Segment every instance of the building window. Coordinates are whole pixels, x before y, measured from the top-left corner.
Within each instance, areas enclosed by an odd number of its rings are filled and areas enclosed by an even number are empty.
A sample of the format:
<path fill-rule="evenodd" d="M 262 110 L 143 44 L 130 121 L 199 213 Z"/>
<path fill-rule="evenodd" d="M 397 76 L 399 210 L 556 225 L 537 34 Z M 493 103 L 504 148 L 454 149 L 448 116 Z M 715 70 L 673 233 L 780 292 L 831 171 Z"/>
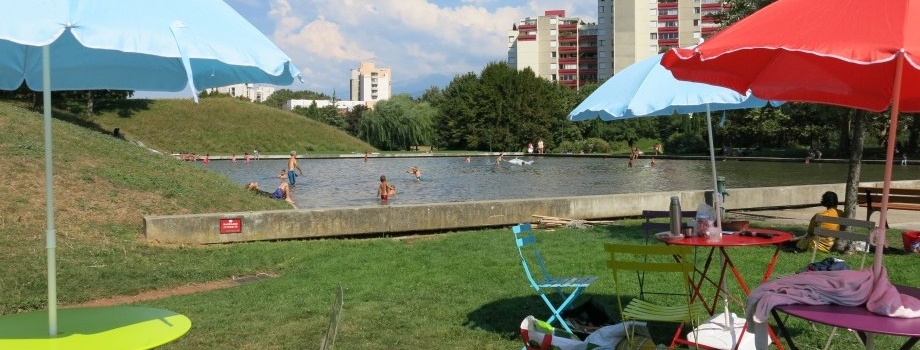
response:
<path fill-rule="evenodd" d="M 554 41 L 550 41 L 550 47 L 557 47 L 558 43 L 557 45 L 557 41 L 553 40 Z"/>
<path fill-rule="evenodd" d="M 557 79 L 557 75 L 555 74 L 551 74 L 551 81 L 556 81 Z"/>
<path fill-rule="evenodd" d="M 605 11 L 604 12 L 605 7 L 603 6 L 599 6 L 598 11 L 600 13 L 604 13 Z"/>
<path fill-rule="evenodd" d="M 551 29 L 550 31 L 550 35 L 553 36 L 557 36 L 557 30 L 555 29 Z"/>
<path fill-rule="evenodd" d="M 599 52 L 598 55 L 599 58 L 605 58 L 606 56 L 606 52 Z"/>
<path fill-rule="evenodd" d="M 550 18 L 550 24 L 554 25 L 557 24 L 557 20 L 554 16 L 554 18 Z"/>
<path fill-rule="evenodd" d="M 658 26 L 658 25 L 657 21 L 651 21 L 649 22 L 650 28 L 657 28 Z"/>
<path fill-rule="evenodd" d="M 598 45 L 599 47 L 603 47 L 605 43 L 606 42 L 602 39 L 600 40 L 598 40 Z"/>
<path fill-rule="evenodd" d="M 698 27 L 700 24 L 700 20 L 698 19 L 694 19 L 693 22 L 693 26 Z"/>
<path fill-rule="evenodd" d="M 550 54 L 551 58 L 556 58 L 557 56 L 557 52 L 555 51 L 551 51 Z"/>
<path fill-rule="evenodd" d="M 658 34 L 656 33 L 650 33 L 650 39 L 653 40 L 657 40 L 658 38 Z"/>
<path fill-rule="evenodd" d="M 598 23 L 601 24 L 606 23 L 606 18 L 604 17 L 599 17 L 598 19 Z"/>
<path fill-rule="evenodd" d="M 554 70 L 558 69 L 558 65 L 555 63 L 551 63 L 550 65 L 550 69 Z"/>

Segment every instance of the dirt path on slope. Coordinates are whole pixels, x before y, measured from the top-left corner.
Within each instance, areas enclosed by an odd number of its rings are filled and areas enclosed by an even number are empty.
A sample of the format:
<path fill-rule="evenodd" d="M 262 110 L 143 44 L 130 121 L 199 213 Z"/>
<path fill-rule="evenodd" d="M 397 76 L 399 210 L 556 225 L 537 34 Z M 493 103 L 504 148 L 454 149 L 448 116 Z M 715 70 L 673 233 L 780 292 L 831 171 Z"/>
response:
<path fill-rule="evenodd" d="M 176 296 L 210 291 L 232 287 L 251 282 L 278 277 L 278 275 L 263 273 L 254 275 L 234 277 L 228 279 L 195 284 L 187 285 L 169 289 L 155 290 L 129 296 L 119 296 L 95 300 L 77 304 L 70 304 L 62 307 L 101 307 L 127 304 Z"/>

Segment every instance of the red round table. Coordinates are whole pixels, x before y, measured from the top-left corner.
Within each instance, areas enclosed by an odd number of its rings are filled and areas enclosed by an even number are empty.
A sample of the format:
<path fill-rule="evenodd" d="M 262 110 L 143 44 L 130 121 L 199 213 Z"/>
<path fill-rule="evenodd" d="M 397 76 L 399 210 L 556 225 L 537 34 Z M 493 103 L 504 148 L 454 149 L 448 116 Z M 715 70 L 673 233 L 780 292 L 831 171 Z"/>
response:
<path fill-rule="evenodd" d="M 694 286 L 695 292 L 711 314 L 715 313 L 715 308 L 722 293 L 729 294 L 723 290 L 725 274 L 726 270 L 730 270 L 747 297 L 750 293 L 750 289 L 725 248 L 738 247 L 751 247 L 772 245 L 776 247 L 770 261 L 767 265 L 760 281 L 761 283 L 767 280 L 771 275 L 779 254 L 781 244 L 792 240 L 794 236 L 788 232 L 772 229 L 752 228 L 746 230 L 756 234 L 767 235 L 771 237 L 755 236 L 743 236 L 737 232 L 730 234 L 723 234 L 719 240 L 711 240 L 707 237 L 685 237 L 668 239 L 663 237 L 673 237 L 668 235 L 655 235 L 659 240 L 669 245 L 679 245 L 710 248 L 706 261 L 700 273 L 701 278 Z M 722 258 L 718 281 L 709 278 L 708 274 L 716 247 Z M 716 287 L 716 292 L 710 305 L 700 293 L 700 288 L 704 281 L 708 281 Z M 783 348 L 772 329 L 770 329 L 769 334 L 775 344 L 782 350 Z M 744 302 L 739 302 L 744 308 Z"/>

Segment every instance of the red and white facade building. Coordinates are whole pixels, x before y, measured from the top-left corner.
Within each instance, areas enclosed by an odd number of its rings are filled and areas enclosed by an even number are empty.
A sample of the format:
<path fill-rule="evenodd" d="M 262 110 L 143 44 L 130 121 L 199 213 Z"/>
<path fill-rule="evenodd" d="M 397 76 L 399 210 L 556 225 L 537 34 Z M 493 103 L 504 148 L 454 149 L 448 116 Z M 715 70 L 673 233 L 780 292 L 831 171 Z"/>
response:
<path fill-rule="evenodd" d="M 530 68 L 538 76 L 574 88 L 598 81 L 598 62 L 597 57 L 598 29 L 595 24 L 586 24 L 578 17 L 567 17 L 564 10 L 546 10 L 543 16 L 525 18 L 518 21 L 508 33 L 508 64 L 519 70 Z"/>
<path fill-rule="evenodd" d="M 598 0 L 597 40 L 598 58 L 598 76 L 602 81 L 634 63 L 674 47 L 684 47 L 698 44 L 700 40 L 709 37 L 720 29 L 713 16 L 723 11 L 726 6 L 719 0 Z"/>

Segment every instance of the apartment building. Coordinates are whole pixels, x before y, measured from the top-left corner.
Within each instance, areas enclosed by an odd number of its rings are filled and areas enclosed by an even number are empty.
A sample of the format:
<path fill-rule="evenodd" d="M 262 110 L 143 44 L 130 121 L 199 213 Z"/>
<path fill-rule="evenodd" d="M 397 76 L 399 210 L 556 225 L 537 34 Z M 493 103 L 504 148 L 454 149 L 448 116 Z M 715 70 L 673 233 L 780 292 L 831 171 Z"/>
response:
<path fill-rule="evenodd" d="M 530 68 L 538 76 L 574 88 L 598 81 L 598 60 L 597 56 L 598 28 L 595 24 L 587 24 L 577 17 L 566 17 L 565 10 L 548 10 L 542 16 L 520 19 L 508 33 L 508 64 L 519 70 Z"/>
<path fill-rule="evenodd" d="M 205 89 L 205 91 L 209 93 L 216 92 L 223 94 L 228 94 L 234 97 L 241 97 L 246 98 L 253 102 L 262 102 L 268 99 L 276 90 L 274 87 L 256 85 L 254 84 L 237 84 L 228 86 Z"/>
<path fill-rule="evenodd" d="M 597 42 L 598 52 L 597 56 L 598 76 L 601 80 L 607 79 L 617 72 L 640 60 L 657 54 L 673 47 L 684 47 L 698 44 L 702 38 L 707 38 L 719 30 L 719 25 L 714 22 L 713 15 L 720 13 L 724 8 L 721 0 L 598 0 Z"/>
<path fill-rule="evenodd" d="M 392 95 L 392 80 L 390 68 L 377 68 L 373 62 L 361 62 L 359 68 L 351 70 L 350 89 L 350 101 L 376 101 L 389 99 Z"/>

